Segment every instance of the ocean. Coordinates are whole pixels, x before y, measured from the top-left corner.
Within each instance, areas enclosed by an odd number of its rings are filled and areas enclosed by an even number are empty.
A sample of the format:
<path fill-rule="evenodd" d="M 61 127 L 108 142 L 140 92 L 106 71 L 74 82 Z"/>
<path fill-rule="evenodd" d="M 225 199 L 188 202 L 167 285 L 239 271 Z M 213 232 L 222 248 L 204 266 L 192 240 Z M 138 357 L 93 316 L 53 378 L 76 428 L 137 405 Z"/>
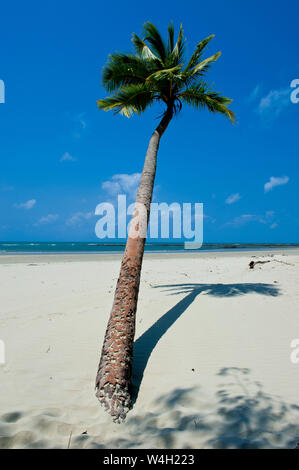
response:
<path fill-rule="evenodd" d="M 124 251 L 125 246 L 124 242 L 115 243 L 95 242 L 0 242 L 0 255 L 11 254 L 51 254 L 80 253 L 120 253 Z M 184 250 L 184 243 L 162 243 L 147 243 L 145 247 L 145 251 L 150 252 L 171 252 L 225 251 L 243 251 L 277 249 L 298 248 L 299 244 L 276 244 L 236 243 L 204 243 L 200 249 L 192 250 Z"/>

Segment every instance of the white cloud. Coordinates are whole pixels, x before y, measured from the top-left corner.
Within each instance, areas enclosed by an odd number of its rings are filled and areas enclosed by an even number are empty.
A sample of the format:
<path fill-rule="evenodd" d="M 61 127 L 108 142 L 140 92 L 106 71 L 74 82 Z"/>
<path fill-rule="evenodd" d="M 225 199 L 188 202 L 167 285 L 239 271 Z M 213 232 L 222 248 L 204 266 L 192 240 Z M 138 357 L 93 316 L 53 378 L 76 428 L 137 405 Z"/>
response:
<path fill-rule="evenodd" d="M 37 225 L 35 226 L 51 223 L 58 219 L 59 217 L 59 215 L 57 214 L 47 214 L 49 215 L 40 218 L 34 225 Z"/>
<path fill-rule="evenodd" d="M 273 223 L 270 227 L 270 229 L 274 229 L 279 225 L 277 223 Z"/>
<path fill-rule="evenodd" d="M 232 221 L 225 224 L 227 226 L 240 227 L 253 222 L 260 223 L 266 225 L 274 225 L 273 219 L 275 215 L 275 211 L 267 211 L 264 215 L 248 214 L 243 214 L 239 216 L 234 218 Z"/>
<path fill-rule="evenodd" d="M 260 84 L 258 84 L 254 89 L 249 96 L 247 100 L 248 102 L 252 102 L 257 99 L 258 95 L 260 95 L 261 89 L 262 88 Z"/>
<path fill-rule="evenodd" d="M 84 112 L 76 115 L 73 119 L 76 124 L 76 130 L 74 133 L 74 137 L 78 139 L 80 139 L 84 132 L 86 131 L 87 127 L 87 123 L 84 117 L 87 114 Z"/>
<path fill-rule="evenodd" d="M 23 203 L 15 204 L 14 203 L 14 207 L 18 208 L 22 208 L 28 210 L 32 209 L 35 205 L 37 201 L 34 198 Z"/>
<path fill-rule="evenodd" d="M 258 106 L 258 110 L 259 114 L 265 117 L 274 119 L 273 118 L 277 117 L 286 106 L 291 103 L 290 98 L 290 88 L 284 88 L 277 90 L 272 90 L 264 97 L 260 101 Z"/>
<path fill-rule="evenodd" d="M 216 221 L 216 219 L 206 214 L 203 214 L 203 219 L 212 223 L 215 223 Z"/>
<path fill-rule="evenodd" d="M 78 212 L 72 215 L 66 222 L 67 225 L 75 225 L 80 223 L 85 220 L 87 220 L 94 216 L 94 212 L 88 212 L 86 213 L 82 212 Z"/>
<path fill-rule="evenodd" d="M 67 161 L 72 161 L 72 162 L 76 161 L 76 157 L 75 159 L 69 152 L 65 152 L 60 159 L 60 162 Z"/>
<path fill-rule="evenodd" d="M 126 194 L 129 198 L 134 199 L 136 195 L 140 179 L 141 173 L 134 173 L 132 174 L 119 174 L 113 175 L 111 179 L 102 183 L 102 189 L 107 192 L 111 196 L 116 196 L 120 194 Z"/>
<path fill-rule="evenodd" d="M 235 218 L 234 219 L 229 225 L 240 226 L 248 223 L 253 221 L 257 221 L 259 217 L 253 214 L 243 214 Z"/>
<path fill-rule="evenodd" d="M 226 199 L 225 203 L 230 205 L 231 204 L 232 204 L 240 200 L 241 198 L 240 194 L 238 193 L 236 193 L 231 195 Z"/>
<path fill-rule="evenodd" d="M 274 187 L 284 185 L 288 183 L 289 182 L 289 178 L 288 176 L 280 177 L 272 177 L 274 176 L 270 177 L 270 181 L 266 183 L 265 182 L 264 189 L 265 193 L 266 193 L 272 190 Z"/>

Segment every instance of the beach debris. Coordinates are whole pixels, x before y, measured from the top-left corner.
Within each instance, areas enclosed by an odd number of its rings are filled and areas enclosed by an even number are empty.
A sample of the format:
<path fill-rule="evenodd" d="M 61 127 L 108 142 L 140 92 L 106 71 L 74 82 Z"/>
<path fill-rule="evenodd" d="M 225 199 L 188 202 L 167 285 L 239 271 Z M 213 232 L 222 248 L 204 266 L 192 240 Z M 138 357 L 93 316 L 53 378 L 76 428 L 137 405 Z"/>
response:
<path fill-rule="evenodd" d="M 194 368 L 190 369 L 194 372 L 195 372 L 195 369 Z"/>
<path fill-rule="evenodd" d="M 280 263 L 285 264 L 291 266 L 295 266 L 295 264 L 286 262 L 284 261 L 278 260 L 274 259 L 276 260 L 272 260 L 277 262 Z"/>
<path fill-rule="evenodd" d="M 249 263 L 249 267 L 250 269 L 254 269 L 254 267 L 258 264 L 263 264 L 272 262 L 276 262 L 287 265 L 291 266 L 295 266 L 294 264 L 279 260 L 275 259 L 271 259 L 273 260 L 257 261 L 252 261 Z"/>
<path fill-rule="evenodd" d="M 265 261 L 251 261 L 249 264 L 249 268 L 251 269 L 255 269 L 253 268 L 257 265 L 255 264 L 263 264 L 268 263 L 271 261 L 269 260 Z"/>

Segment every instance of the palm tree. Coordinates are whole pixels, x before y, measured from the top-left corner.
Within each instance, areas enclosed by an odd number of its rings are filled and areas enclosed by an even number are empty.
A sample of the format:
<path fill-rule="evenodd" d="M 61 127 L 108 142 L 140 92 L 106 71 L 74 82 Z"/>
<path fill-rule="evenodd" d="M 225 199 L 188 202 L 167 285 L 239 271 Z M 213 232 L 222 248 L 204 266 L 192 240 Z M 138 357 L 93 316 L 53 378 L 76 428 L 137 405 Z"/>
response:
<path fill-rule="evenodd" d="M 136 54 L 115 53 L 110 55 L 107 63 L 103 70 L 102 80 L 105 88 L 111 95 L 98 101 L 98 107 L 105 111 L 111 110 L 129 117 L 134 114 L 140 114 L 156 102 L 162 103 L 164 110 L 161 121 L 150 138 L 140 182 L 133 216 L 114 297 L 114 301 L 104 340 L 96 381 L 96 396 L 117 423 L 124 418 L 131 406 L 130 386 L 135 328 L 135 320 L 142 262 L 146 236 L 131 234 L 132 224 L 138 233 L 138 206 L 146 207 L 146 227 L 148 222 L 156 169 L 156 160 L 160 140 L 174 115 L 180 112 L 184 103 L 199 109 L 207 109 L 213 113 L 221 113 L 234 123 L 234 113 L 227 107 L 232 101 L 217 92 L 204 80 L 204 76 L 212 63 L 219 58 L 220 52 L 204 60 L 202 56 L 206 47 L 214 36 L 212 35 L 200 42 L 188 62 L 184 62 L 185 39 L 181 25 L 177 40 L 174 40 L 174 28 L 171 23 L 168 27 L 167 45 L 163 40 L 157 28 L 151 22 L 146 22 L 143 27 L 144 38 L 141 39 L 134 33 L 132 39 Z"/>

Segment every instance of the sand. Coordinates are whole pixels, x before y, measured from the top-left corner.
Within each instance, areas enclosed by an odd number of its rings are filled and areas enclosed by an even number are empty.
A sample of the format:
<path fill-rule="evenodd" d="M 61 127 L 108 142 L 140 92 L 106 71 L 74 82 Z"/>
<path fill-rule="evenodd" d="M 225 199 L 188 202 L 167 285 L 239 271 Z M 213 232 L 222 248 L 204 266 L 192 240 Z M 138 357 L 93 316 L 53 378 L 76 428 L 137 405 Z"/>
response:
<path fill-rule="evenodd" d="M 269 252 L 176 254 L 145 254 L 137 316 L 133 383 L 138 393 L 134 407 L 123 424 L 115 424 L 97 402 L 94 392 L 94 383 L 100 351 L 110 311 L 120 264 L 120 255 L 50 255 L 0 256 L 1 303 L 0 308 L 0 339 L 5 342 L 6 363 L 0 365 L 0 448 L 137 448 L 293 448 L 299 439 L 299 365 L 291 362 L 291 341 L 299 336 L 298 318 L 299 314 L 299 252 L 295 250 Z M 249 271 L 248 263 L 252 260 L 272 260 Z"/>

